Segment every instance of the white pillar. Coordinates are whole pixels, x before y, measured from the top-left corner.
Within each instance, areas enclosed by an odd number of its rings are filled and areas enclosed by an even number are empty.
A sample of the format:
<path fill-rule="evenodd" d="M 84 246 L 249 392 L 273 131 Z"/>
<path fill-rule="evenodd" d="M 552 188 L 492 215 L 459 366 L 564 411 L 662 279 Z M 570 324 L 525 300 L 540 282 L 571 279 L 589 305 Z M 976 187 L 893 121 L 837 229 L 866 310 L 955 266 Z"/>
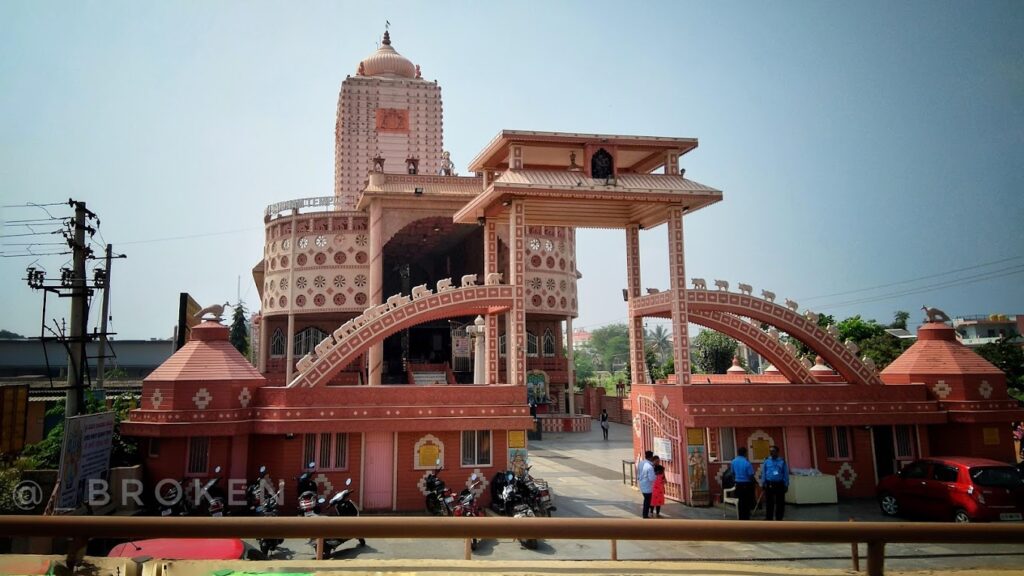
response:
<path fill-rule="evenodd" d="M 570 416 L 575 416 L 574 396 L 575 380 L 575 375 L 572 320 L 572 316 L 567 316 L 566 321 L 567 364 L 568 386 L 569 402 L 568 401 Z"/>
<path fill-rule="evenodd" d="M 486 322 L 481 315 L 474 320 L 474 325 L 466 328 L 466 331 L 472 335 L 475 339 L 474 352 L 474 384 L 487 384 L 486 367 L 487 362 L 486 343 Z"/>
<path fill-rule="evenodd" d="M 286 342 L 286 376 L 285 380 L 286 386 L 292 382 L 295 361 L 294 356 L 294 314 L 290 312 L 288 316 Z"/>

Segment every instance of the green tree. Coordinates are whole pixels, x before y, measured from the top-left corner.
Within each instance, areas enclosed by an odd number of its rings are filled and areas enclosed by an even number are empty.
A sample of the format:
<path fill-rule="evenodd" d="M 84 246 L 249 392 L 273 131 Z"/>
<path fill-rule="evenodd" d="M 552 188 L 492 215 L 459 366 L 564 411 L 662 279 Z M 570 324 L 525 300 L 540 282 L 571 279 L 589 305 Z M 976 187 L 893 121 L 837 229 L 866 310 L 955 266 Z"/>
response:
<path fill-rule="evenodd" d="M 710 330 L 702 330 L 694 339 L 694 352 L 693 365 L 700 371 L 696 373 L 717 374 L 724 374 L 732 364 L 732 359 L 736 354 L 738 345 L 735 340 L 723 334 Z"/>
<path fill-rule="evenodd" d="M 1024 391 L 1024 350 L 1017 341 L 1018 335 L 1012 332 L 994 342 L 985 344 L 975 350 L 978 354 L 1006 373 L 1008 388 L 1016 389 L 1019 393 L 1014 397 L 1019 397 Z"/>
<path fill-rule="evenodd" d="M 0 339 L 25 339 L 25 336 L 18 334 L 14 332 L 3 329 L 0 329 Z"/>
<path fill-rule="evenodd" d="M 244 356 L 248 357 L 249 353 L 249 337 L 246 325 L 245 307 L 243 303 L 239 302 L 234 308 L 232 323 L 230 329 L 229 339 L 232 345 Z"/>
<path fill-rule="evenodd" d="M 907 330 L 907 322 L 910 316 L 909 312 L 900 310 L 894 313 L 894 320 L 889 327 L 895 329 L 900 329 Z"/>
<path fill-rule="evenodd" d="M 645 340 L 649 348 L 653 350 L 660 362 L 664 363 L 666 358 L 672 355 L 672 346 L 671 335 L 664 325 L 658 324 L 651 330 L 646 331 Z"/>
<path fill-rule="evenodd" d="M 120 433 L 120 423 L 127 418 L 134 401 L 130 395 L 126 394 L 115 397 L 112 401 L 110 409 L 114 412 L 115 420 L 110 461 L 110 466 L 132 466 L 141 462 L 137 440 L 131 437 L 123 437 Z M 55 469 L 59 467 L 61 455 L 63 449 L 64 429 L 63 417 L 65 413 L 65 406 L 63 402 L 59 402 L 47 411 L 46 416 L 60 417 L 61 421 L 40 441 L 25 448 L 22 455 L 32 459 L 42 469 Z M 84 414 L 96 413 L 108 410 L 105 401 L 95 394 L 87 394 Z"/>
<path fill-rule="evenodd" d="M 588 347 L 582 347 L 574 352 L 575 377 L 577 382 L 587 382 L 593 378 L 595 371 L 593 354 L 589 351 Z"/>
<path fill-rule="evenodd" d="M 612 324 L 591 331 L 590 346 L 594 352 L 597 366 L 604 370 L 614 371 L 613 362 L 625 362 L 628 367 L 629 359 L 629 344 L 628 329 L 626 323 Z"/>

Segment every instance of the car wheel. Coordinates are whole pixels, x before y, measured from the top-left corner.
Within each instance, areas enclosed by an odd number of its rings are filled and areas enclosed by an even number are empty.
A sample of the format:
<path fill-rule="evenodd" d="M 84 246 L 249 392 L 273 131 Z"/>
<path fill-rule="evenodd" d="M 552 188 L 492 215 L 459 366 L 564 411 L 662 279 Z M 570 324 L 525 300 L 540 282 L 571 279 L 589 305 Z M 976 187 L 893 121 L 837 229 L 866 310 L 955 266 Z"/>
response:
<path fill-rule="evenodd" d="M 894 495 L 887 493 L 881 495 L 879 500 L 880 508 L 885 515 L 892 516 L 897 516 L 900 510 L 898 501 Z"/>
<path fill-rule="evenodd" d="M 953 517 L 953 521 L 957 523 L 970 523 L 971 519 L 967 513 L 964 509 L 958 509 L 954 511 Z"/>

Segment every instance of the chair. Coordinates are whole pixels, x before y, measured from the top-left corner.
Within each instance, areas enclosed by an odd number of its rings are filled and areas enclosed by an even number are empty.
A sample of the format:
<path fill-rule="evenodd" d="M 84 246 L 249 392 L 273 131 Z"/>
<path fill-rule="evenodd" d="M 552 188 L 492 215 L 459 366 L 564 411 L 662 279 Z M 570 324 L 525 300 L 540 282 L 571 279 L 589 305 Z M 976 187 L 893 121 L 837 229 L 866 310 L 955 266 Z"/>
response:
<path fill-rule="evenodd" d="M 736 487 L 735 486 L 724 489 L 722 495 L 722 504 L 727 507 L 723 512 L 723 517 L 728 514 L 727 506 L 732 505 L 736 510 L 736 514 L 738 514 L 738 498 L 735 493 Z"/>

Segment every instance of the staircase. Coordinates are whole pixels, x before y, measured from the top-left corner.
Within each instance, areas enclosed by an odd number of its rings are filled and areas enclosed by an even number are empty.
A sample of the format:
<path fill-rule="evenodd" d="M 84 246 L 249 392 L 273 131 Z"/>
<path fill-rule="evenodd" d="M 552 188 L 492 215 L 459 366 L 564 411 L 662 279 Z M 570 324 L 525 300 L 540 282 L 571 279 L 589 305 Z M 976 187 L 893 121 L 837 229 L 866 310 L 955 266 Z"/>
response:
<path fill-rule="evenodd" d="M 455 383 L 454 377 L 447 363 L 433 364 L 435 363 L 421 363 L 419 364 L 411 363 L 407 365 L 408 384 L 421 386 L 430 385 L 443 385 Z"/>
<path fill-rule="evenodd" d="M 434 385 L 447 384 L 447 377 L 444 372 L 436 371 L 430 371 L 426 372 L 412 372 L 412 382 L 409 384 L 420 385 Z"/>

